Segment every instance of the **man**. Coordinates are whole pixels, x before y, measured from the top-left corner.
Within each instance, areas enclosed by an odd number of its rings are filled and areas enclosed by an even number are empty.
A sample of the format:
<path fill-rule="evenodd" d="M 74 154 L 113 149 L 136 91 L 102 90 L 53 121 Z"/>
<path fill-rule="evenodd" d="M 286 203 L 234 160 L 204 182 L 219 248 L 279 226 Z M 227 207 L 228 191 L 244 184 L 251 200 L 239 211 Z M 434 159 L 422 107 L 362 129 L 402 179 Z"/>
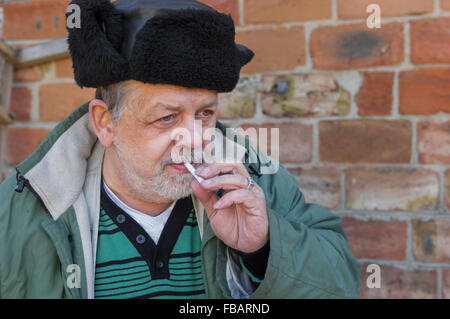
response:
<path fill-rule="evenodd" d="M 0 298 L 250 298 L 354 298 L 359 296 L 359 265 L 350 250 L 340 219 L 320 206 L 306 203 L 295 180 L 282 166 L 271 174 L 261 174 L 261 164 L 271 162 L 268 157 L 254 149 L 216 120 L 219 93 L 232 91 L 239 78 L 240 68 L 252 59 L 253 54 L 248 48 L 234 43 L 234 26 L 231 18 L 193 0 L 119 0 L 112 4 L 105 0 L 80 0 L 71 2 L 81 7 L 81 28 L 69 29 L 69 46 L 73 61 L 76 80 L 79 86 L 97 87 L 96 98 L 77 109 L 57 126 L 34 153 L 16 167 L 16 174 L 9 176 L 0 187 Z M 215 147 L 231 143 L 242 154 L 234 161 L 219 161 L 196 164 L 196 174 L 205 180 L 196 181 L 182 163 L 201 161 L 196 150 L 206 150 L 209 141 L 204 131 L 215 128 L 220 132 L 215 137 Z M 191 138 L 184 138 L 182 132 L 188 133 Z"/>

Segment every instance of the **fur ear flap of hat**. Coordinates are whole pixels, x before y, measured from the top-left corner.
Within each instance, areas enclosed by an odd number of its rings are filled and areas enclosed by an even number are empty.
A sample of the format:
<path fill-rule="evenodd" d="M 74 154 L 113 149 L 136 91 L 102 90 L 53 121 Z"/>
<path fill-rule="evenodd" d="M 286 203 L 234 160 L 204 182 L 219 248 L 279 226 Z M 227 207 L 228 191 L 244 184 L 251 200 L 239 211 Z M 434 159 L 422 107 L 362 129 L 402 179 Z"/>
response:
<path fill-rule="evenodd" d="M 68 35 L 69 50 L 72 56 L 75 80 L 80 87 L 99 87 L 130 79 L 148 83 L 172 84 L 185 87 L 211 89 L 220 92 L 229 92 L 234 89 L 239 79 L 240 69 L 253 58 L 254 53 L 246 47 L 235 43 L 235 28 L 231 15 L 218 12 L 208 6 L 193 0 L 119 0 L 113 3 L 108 0 L 72 0 L 71 4 L 79 5 L 81 14 L 81 28 L 68 28 Z"/>
<path fill-rule="evenodd" d="M 119 50 L 122 43 L 123 34 L 122 29 L 122 16 L 108 0 L 74 0 L 70 3 L 79 5 L 81 14 L 81 27 L 68 29 L 68 43 L 73 62 L 75 80 L 82 87 L 97 87 L 115 83 L 126 79 L 128 68 L 128 61 L 119 54 Z"/>

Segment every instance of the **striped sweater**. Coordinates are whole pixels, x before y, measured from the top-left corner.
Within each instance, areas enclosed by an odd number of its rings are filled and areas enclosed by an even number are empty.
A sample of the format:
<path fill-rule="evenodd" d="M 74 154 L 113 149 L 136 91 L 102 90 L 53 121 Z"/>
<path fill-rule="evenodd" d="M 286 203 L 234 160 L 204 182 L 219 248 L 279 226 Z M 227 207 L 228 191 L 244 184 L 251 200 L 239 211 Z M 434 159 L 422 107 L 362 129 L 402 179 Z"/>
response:
<path fill-rule="evenodd" d="M 96 259 L 95 284 L 95 298 L 204 298 L 205 294 L 201 266 L 201 241 L 195 214 L 190 197 L 178 200 L 165 226 L 157 245 L 152 240 L 142 227 L 113 202 L 102 188 Z"/>

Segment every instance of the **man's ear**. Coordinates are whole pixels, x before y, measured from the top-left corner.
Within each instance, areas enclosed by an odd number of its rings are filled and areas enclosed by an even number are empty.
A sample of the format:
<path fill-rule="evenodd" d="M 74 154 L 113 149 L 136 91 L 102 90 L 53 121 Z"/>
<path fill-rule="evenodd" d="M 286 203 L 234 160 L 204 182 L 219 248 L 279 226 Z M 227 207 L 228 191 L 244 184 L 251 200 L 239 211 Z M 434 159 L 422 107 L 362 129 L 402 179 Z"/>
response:
<path fill-rule="evenodd" d="M 113 124 L 108 107 L 104 101 L 99 99 L 95 99 L 90 102 L 89 107 L 90 118 L 92 126 L 98 138 L 103 146 L 107 148 L 111 146 L 113 142 Z"/>

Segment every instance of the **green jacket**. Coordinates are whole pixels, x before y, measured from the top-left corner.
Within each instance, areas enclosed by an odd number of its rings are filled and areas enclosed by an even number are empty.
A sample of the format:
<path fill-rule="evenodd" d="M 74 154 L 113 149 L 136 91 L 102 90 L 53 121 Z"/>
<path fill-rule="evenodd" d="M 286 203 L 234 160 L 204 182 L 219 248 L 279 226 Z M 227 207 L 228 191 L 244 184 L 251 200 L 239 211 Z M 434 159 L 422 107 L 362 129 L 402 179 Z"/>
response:
<path fill-rule="evenodd" d="M 31 155 L 16 167 L 16 172 L 10 175 L 0 186 L 0 298 L 94 298 L 94 286 L 95 262 L 100 196 L 101 167 L 104 151 L 90 125 L 87 102 L 60 123 Z M 261 178 L 251 175 L 264 191 L 266 195 L 270 229 L 270 252 L 265 278 L 250 297 L 260 298 L 359 298 L 359 264 L 351 252 L 340 218 L 320 206 L 306 203 L 295 179 L 281 166 L 276 174 L 265 174 Z M 201 203 L 193 198 L 202 238 L 202 266 L 206 295 L 210 298 L 230 298 L 231 294 L 227 284 L 226 273 L 227 248 L 213 233 Z M 253 161 L 269 162 L 269 158 L 246 145 L 247 163 Z M 74 264 L 79 266 L 79 288 L 73 286 Z M 218 122 L 218 127 L 224 132 L 225 126 Z"/>

